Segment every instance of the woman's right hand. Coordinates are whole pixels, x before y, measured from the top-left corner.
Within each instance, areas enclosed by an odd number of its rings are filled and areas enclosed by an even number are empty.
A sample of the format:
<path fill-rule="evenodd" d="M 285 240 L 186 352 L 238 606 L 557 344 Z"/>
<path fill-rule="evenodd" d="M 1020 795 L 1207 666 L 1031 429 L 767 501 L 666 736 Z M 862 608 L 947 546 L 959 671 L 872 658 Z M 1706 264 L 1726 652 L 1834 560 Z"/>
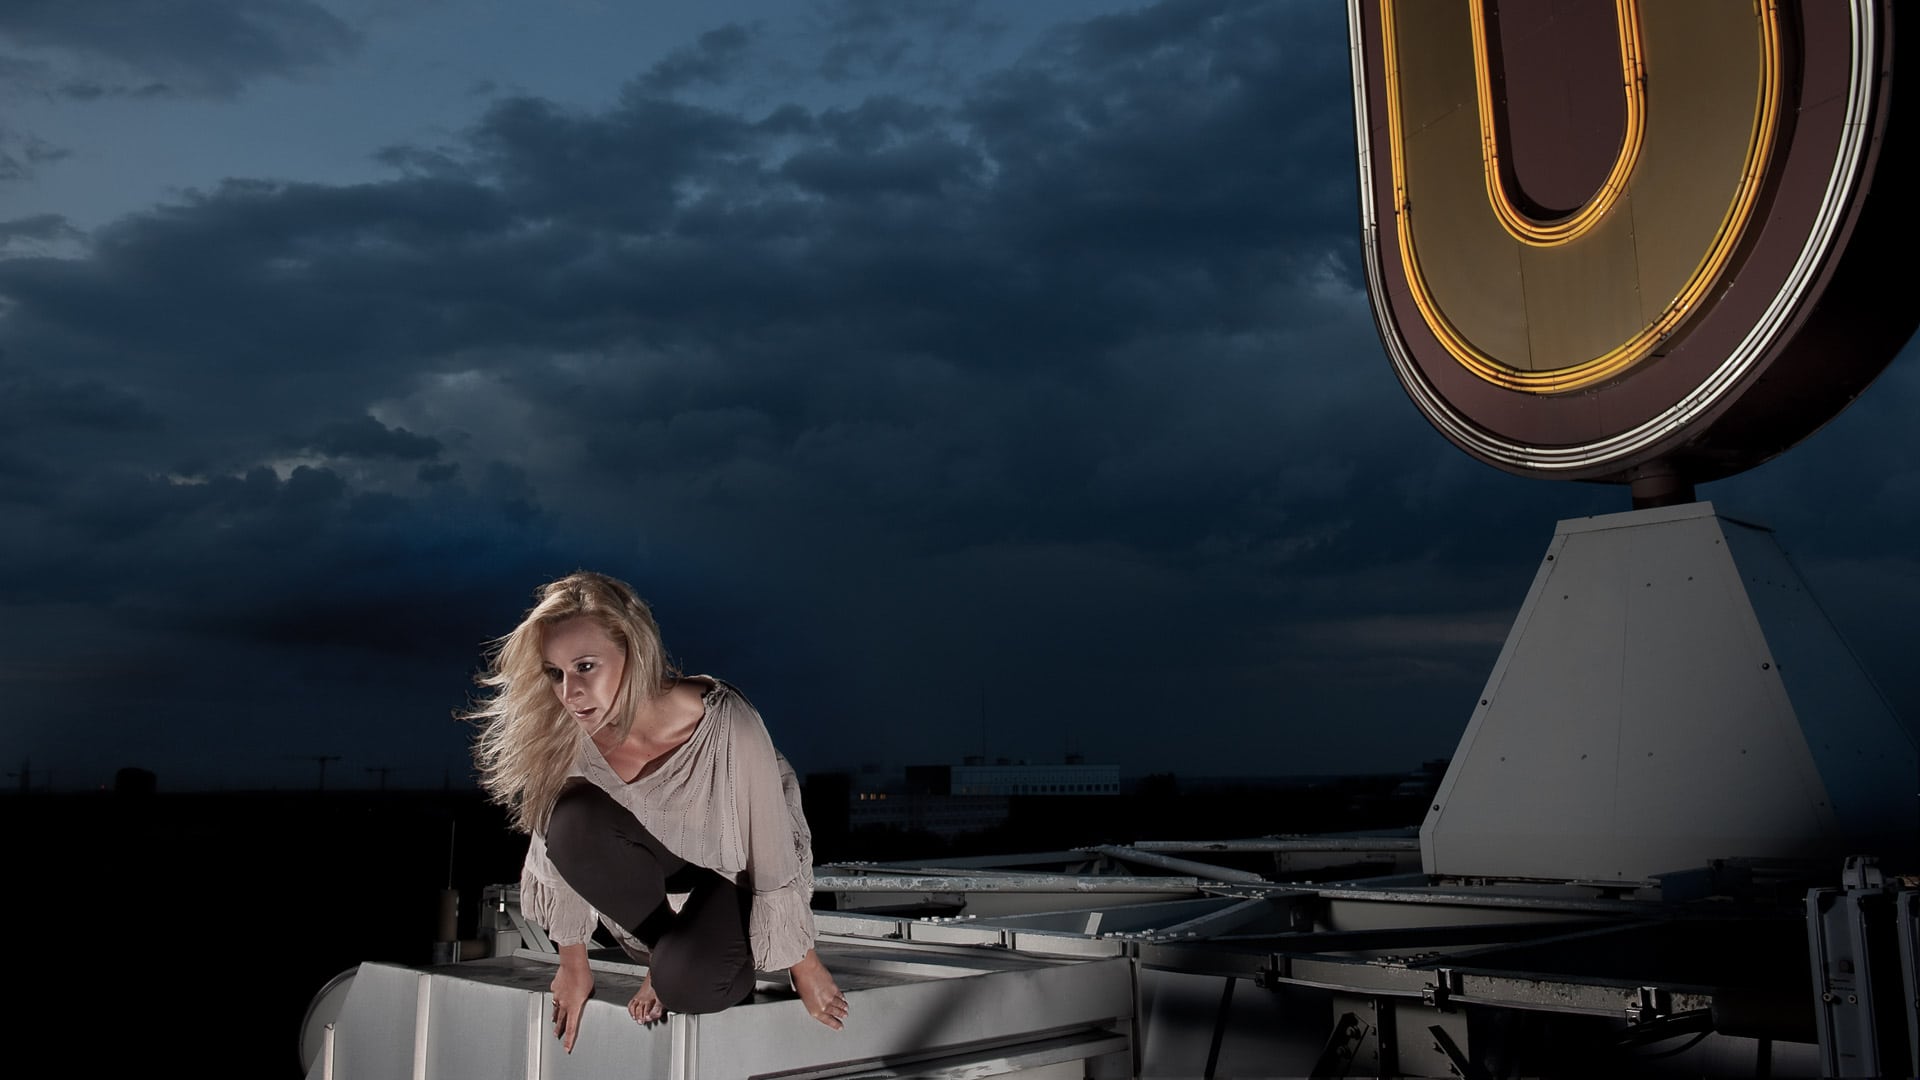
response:
<path fill-rule="evenodd" d="M 550 987 L 553 1004 L 554 1034 L 562 1041 L 564 1052 L 571 1053 L 586 1002 L 592 996 L 594 983 L 592 971 L 586 957 L 585 943 L 560 947 L 560 965 Z"/>

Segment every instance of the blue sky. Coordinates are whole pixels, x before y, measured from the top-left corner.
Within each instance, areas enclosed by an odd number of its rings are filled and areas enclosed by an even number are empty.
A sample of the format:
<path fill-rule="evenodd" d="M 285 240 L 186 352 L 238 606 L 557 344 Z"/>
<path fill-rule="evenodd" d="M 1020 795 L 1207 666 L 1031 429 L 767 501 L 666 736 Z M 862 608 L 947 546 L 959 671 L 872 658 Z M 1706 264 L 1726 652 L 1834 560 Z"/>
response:
<path fill-rule="evenodd" d="M 1299 773 L 1402 769 L 1450 753 L 1558 518 L 1627 509 L 1624 489 L 1515 478 L 1475 463 L 1427 426 L 1394 380 L 1369 317 L 1361 265 L 1346 29 L 1340 6 L 1306 2 L 677 4 L 200 0 L 85 5 L 49 0 L 0 8 L 0 677 L 6 703 L 0 761 L 69 788 L 100 785 L 124 764 L 155 769 L 166 789 L 304 785 L 330 755 L 329 785 L 461 783 L 468 732 L 454 721 L 485 640 L 510 628 L 538 582 L 584 565 L 624 576 L 652 600 L 678 661 L 741 685 L 801 770 L 990 753 L 1041 759 L 1070 749 L 1134 772 Z M 1776 461 L 1701 489 L 1723 512 L 1772 525 L 1899 713 L 1920 712 L 1914 669 L 1920 377 L 1906 354 L 1840 418 Z"/>

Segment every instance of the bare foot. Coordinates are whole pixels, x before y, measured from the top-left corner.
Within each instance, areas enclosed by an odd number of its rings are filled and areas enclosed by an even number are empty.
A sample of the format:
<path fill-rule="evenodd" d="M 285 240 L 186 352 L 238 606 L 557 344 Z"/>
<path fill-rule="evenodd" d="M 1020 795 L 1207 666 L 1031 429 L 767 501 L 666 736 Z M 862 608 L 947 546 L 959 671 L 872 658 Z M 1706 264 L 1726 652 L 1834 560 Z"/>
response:
<path fill-rule="evenodd" d="M 824 965 L 813 950 L 809 950 L 800 962 L 788 970 L 792 984 L 811 1016 L 821 1023 L 835 1030 L 842 1029 L 849 1013 L 847 1000 Z"/>
<path fill-rule="evenodd" d="M 651 972 L 648 973 L 640 989 L 628 1003 L 627 1010 L 636 1021 L 643 1024 L 650 1024 L 664 1019 L 666 1012 L 652 986 Z"/>

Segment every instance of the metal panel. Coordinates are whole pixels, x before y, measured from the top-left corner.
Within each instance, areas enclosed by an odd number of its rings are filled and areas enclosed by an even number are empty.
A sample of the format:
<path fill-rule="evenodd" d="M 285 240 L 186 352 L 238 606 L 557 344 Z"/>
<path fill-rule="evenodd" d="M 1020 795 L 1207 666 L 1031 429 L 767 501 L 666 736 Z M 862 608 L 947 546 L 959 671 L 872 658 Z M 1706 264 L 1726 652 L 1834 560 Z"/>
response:
<path fill-rule="evenodd" d="M 1693 986 L 1649 986 L 1618 980 L 1435 966 L 1413 961 L 1366 960 L 1327 956 L 1280 956 L 1274 958 L 1270 981 L 1374 997 L 1414 999 L 1434 1009 L 1472 1005 L 1632 1020 L 1646 1012 L 1649 997 L 1658 998 L 1663 1014 L 1696 1013 L 1713 1008 L 1712 988 Z"/>
<path fill-rule="evenodd" d="M 767 1002 L 702 1018 L 698 1050 L 701 1076 L 746 1076 L 794 1069 L 797 1063 L 884 1062 L 892 1058 L 926 1057 L 934 1049 L 991 1043 L 1109 1023 L 1124 1025 L 1132 1013 L 1131 965 L 1122 959 L 1056 965 L 1045 965 L 853 991 L 849 995 L 853 1012 L 845 1029 L 835 1033 L 812 1020 L 799 1000 Z"/>
<path fill-rule="evenodd" d="M 1097 927 L 1080 932 L 1007 928 L 996 921 L 967 919 L 931 920 L 865 913 L 822 913 L 815 913 L 818 932 L 848 938 L 875 939 L 875 945 L 914 946 L 941 945 L 1008 949 L 1036 956 L 1064 958 L 1094 958 L 1131 955 L 1127 942 L 1096 936 Z M 1096 923 L 1103 913 L 1097 910 L 1073 913 L 1085 924 Z"/>
<path fill-rule="evenodd" d="M 1141 974 L 1141 1078 L 1173 1078 L 1310 1075 L 1330 1023 L 1326 996 L 1290 988 L 1281 993 L 1254 986 L 1251 979 L 1149 969 Z"/>
<path fill-rule="evenodd" d="M 1885 885 L 1877 868 L 1864 860 L 1849 864 L 1845 888 L 1809 889 L 1806 901 L 1808 935 L 1822 1073 L 1829 1076 L 1918 1075 L 1920 1060 L 1920 978 L 1916 974 L 1916 891 Z"/>
<path fill-rule="evenodd" d="M 474 981 L 429 976 L 426 1038 L 415 1056 L 422 1063 L 424 1076 L 432 1080 L 507 1075 L 536 1076 L 540 1041 L 534 1037 L 534 1026 L 541 1019 L 536 1006 L 546 998 Z M 606 1023 L 603 1018 L 588 1016 L 582 1027 L 595 1036 Z M 585 1045 L 590 1049 L 596 1041 L 590 1037 Z"/>
<path fill-rule="evenodd" d="M 670 1015 L 664 1024 L 636 1025 L 623 1010 L 644 969 L 614 960 L 595 958 L 596 996 L 588 1002 L 574 1052 L 562 1053 L 548 1022 L 553 961 L 524 954 L 418 971 L 375 964 L 362 965 L 332 1030 L 333 1076 L 356 1080 L 471 1080 L 476 1077 L 600 1080 L 611 1076 L 746 1077 L 777 1073 L 783 1076 L 998 1075 L 1002 1073 L 1124 1075 L 1132 1055 L 1134 987 L 1131 959 L 1118 956 L 1082 961 L 1052 961 L 1005 951 L 821 940 L 819 947 L 847 994 L 853 1011 L 844 1031 L 821 1026 L 790 993 L 757 995 L 752 1003 L 705 1016 Z M 309 1078 L 320 1080 L 328 1058 L 321 1055 Z"/>
<path fill-rule="evenodd" d="M 1816 1019 L 1823 1077 L 1862 1077 L 1883 1075 L 1874 1001 L 1874 984 L 1868 922 L 1872 909 L 1886 898 L 1879 893 L 1853 889 L 1813 889 L 1807 896 L 1809 944 L 1816 1005 Z"/>
<path fill-rule="evenodd" d="M 1783 684 L 1842 831 L 1858 838 L 1880 840 L 1879 833 L 1909 837 L 1920 824 L 1920 801 L 1913 796 L 1920 779 L 1920 749 L 1826 615 L 1798 571 L 1771 532 L 1724 518 L 1721 525 L 1769 650 L 1767 659 Z"/>
<path fill-rule="evenodd" d="M 1315 1062 L 1326 1037 L 1330 1020 L 1328 996 L 1318 991 L 1292 987 L 1260 987 L 1252 980 L 1240 980 L 1223 1010 L 1225 1022 L 1218 1035 L 1218 1052 L 1212 1055 L 1214 1077 L 1233 1078 L 1305 1075 Z"/>
<path fill-rule="evenodd" d="M 1193 877 L 1171 877 L 1019 873 L 1003 872 L 942 874 L 937 869 L 921 868 L 910 873 L 882 872 L 822 875 L 815 877 L 816 893 L 833 895 L 836 911 L 895 911 L 912 910 L 958 912 L 984 917 L 1086 909 L 1090 904 L 1119 905 L 1204 894 L 1201 880 Z"/>
<path fill-rule="evenodd" d="M 1085 1080 L 1090 1076 L 1119 1078 L 1131 1075 L 1131 1061 L 1126 1036 L 1091 1032 L 1058 1037 L 1009 1049 L 989 1048 L 849 1072 L 783 1074 L 780 1080 L 804 1080 L 812 1076 L 832 1076 L 839 1080 L 888 1080 L 910 1077 L 920 1080 L 963 1080 L 1017 1074 L 1024 1080 Z"/>
<path fill-rule="evenodd" d="M 1920 1076 L 1920 890 L 1906 889 L 1896 894 L 1895 914 L 1897 929 L 1896 935 L 1900 958 L 1908 1035 L 1909 1062 L 1908 1076 Z"/>
<path fill-rule="evenodd" d="M 1425 870 L 1441 876 L 1639 882 L 1720 859 L 1832 856 L 1840 835 L 1822 778 L 1780 676 L 1720 520 L 1708 502 L 1561 522 L 1421 831 Z M 1882 749 L 1883 739 L 1853 749 L 1870 756 Z M 1911 745 L 1903 738 L 1888 751 L 1905 755 Z M 1806 645 L 1796 655 L 1835 656 Z"/>
<path fill-rule="evenodd" d="M 321 1080 L 328 1075 L 356 1080 L 413 1080 L 414 1065 L 412 1049 L 416 1044 L 417 1004 L 429 977 L 412 969 L 387 964 L 365 963 L 359 969 L 332 1029 L 331 1054 L 322 1054 L 309 1070 L 307 1080 Z M 341 1037 L 343 1032 L 351 1032 L 351 1037 Z"/>

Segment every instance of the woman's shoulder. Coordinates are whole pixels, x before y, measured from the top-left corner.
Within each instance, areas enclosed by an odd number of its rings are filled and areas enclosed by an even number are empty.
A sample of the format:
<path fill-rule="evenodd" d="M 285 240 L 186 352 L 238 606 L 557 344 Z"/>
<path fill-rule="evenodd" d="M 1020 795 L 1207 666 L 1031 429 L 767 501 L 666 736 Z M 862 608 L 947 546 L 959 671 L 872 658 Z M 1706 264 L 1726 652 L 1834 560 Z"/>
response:
<path fill-rule="evenodd" d="M 685 677 L 690 681 L 706 683 L 708 688 L 704 691 L 705 718 L 716 734 L 724 733 L 729 739 L 753 732 L 763 739 L 770 739 L 763 719 L 757 710 L 738 687 L 716 676 L 703 674 Z"/>
<path fill-rule="evenodd" d="M 683 675 L 682 682 L 701 687 L 702 700 L 711 708 L 717 704 L 733 707 L 743 707 L 751 711 L 752 706 L 737 686 L 719 677 L 708 674 Z"/>

